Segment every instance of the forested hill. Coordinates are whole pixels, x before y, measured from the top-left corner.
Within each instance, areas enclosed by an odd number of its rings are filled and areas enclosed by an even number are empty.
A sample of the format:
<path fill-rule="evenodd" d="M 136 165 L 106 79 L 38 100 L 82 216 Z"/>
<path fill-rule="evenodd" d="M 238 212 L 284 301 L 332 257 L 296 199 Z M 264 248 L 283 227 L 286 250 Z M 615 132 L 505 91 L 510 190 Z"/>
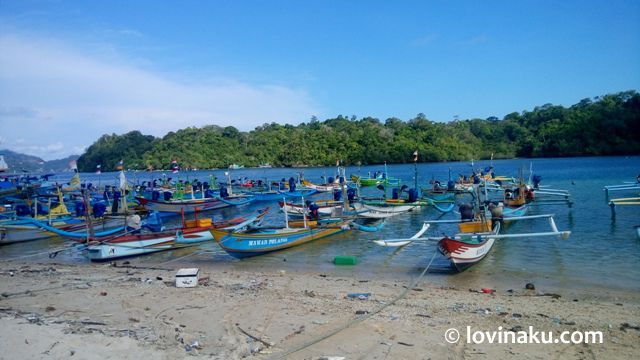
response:
<path fill-rule="evenodd" d="M 77 160 L 81 171 L 93 171 L 99 163 L 104 171 L 114 170 L 121 158 L 129 169 L 168 169 L 172 160 L 177 160 L 182 168 L 225 168 L 234 163 L 249 167 L 265 163 L 275 166 L 332 165 L 339 159 L 347 165 L 383 163 L 400 163 L 412 161 L 412 154 L 417 148 L 420 162 L 430 162 L 489 158 L 493 153 L 495 158 L 580 156 L 595 155 L 640 154 L 640 95 L 635 90 L 583 100 L 569 108 L 548 104 L 537 107 L 530 111 L 514 112 L 501 118 L 460 120 L 444 123 L 429 121 L 423 113 L 408 121 L 392 118 L 381 121 L 375 118 L 339 117 L 322 121 L 313 118 L 310 122 L 296 125 L 265 124 L 249 132 L 241 132 L 233 127 L 206 126 L 201 128 L 188 128 L 169 133 L 162 138 L 142 135 L 138 130 L 122 135 L 103 135 Z"/>

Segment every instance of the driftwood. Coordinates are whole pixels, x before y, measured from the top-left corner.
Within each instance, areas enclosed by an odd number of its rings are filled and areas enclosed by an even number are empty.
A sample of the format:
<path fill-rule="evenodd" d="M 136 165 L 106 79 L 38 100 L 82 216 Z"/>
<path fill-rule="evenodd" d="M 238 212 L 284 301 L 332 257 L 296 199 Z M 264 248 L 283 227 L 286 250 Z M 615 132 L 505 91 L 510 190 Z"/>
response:
<path fill-rule="evenodd" d="M 236 325 L 237 327 L 242 333 L 251 338 L 254 340 L 258 341 L 265 345 L 267 347 L 269 347 L 273 345 L 273 344 L 264 340 L 249 333 L 243 329 L 237 324 Z"/>

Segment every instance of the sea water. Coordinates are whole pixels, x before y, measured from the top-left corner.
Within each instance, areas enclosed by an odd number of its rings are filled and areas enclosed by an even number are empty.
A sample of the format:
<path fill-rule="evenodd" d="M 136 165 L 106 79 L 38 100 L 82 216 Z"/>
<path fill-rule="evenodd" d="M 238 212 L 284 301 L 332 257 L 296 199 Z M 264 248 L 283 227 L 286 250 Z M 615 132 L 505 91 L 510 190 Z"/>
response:
<path fill-rule="evenodd" d="M 496 174 L 516 177 L 521 173 L 528 179 L 530 167 L 534 174 L 542 176 L 542 186 L 570 191 L 573 206 L 532 204 L 527 215 L 553 214 L 559 230 L 568 230 L 573 233 L 566 241 L 553 237 L 538 237 L 498 240 L 484 260 L 462 273 L 451 272 L 448 260 L 438 253 L 436 242 L 416 242 L 400 248 L 378 246 L 371 240 L 411 237 L 420 229 L 424 220 L 443 219 L 458 219 L 456 213 L 442 214 L 429 207 L 387 219 L 385 227 L 377 233 L 351 231 L 282 251 L 241 260 L 230 257 L 214 243 L 206 243 L 190 248 L 153 254 L 128 260 L 132 265 L 186 267 L 217 268 L 226 266 L 248 271 L 261 270 L 301 271 L 367 279 L 376 277 L 409 278 L 417 276 L 432 260 L 427 277 L 423 280 L 446 286 L 477 288 L 481 287 L 520 288 L 527 282 L 534 282 L 539 289 L 570 289 L 576 292 L 597 295 L 610 291 L 635 292 L 640 290 L 640 242 L 633 227 L 640 224 L 640 206 L 618 207 L 616 217 L 612 216 L 603 187 L 635 180 L 640 172 L 640 156 L 616 157 L 599 157 L 476 161 L 473 168 L 482 168 L 493 165 Z M 304 173 L 304 178 L 319 184 L 323 177 L 335 176 L 335 167 L 318 168 L 290 168 L 186 171 L 175 174 L 168 172 L 163 175 L 175 179 L 209 181 L 209 175 L 214 174 L 220 182 L 226 179 L 225 172 L 230 172 L 232 179 L 244 178 L 277 181 Z M 82 264 L 89 263 L 80 250 L 65 251 L 50 260 L 49 251 L 69 245 L 60 237 L 0 247 L 0 258 L 35 262 L 50 261 Z M 469 162 L 387 165 L 388 175 L 402 179 L 404 185 L 414 187 L 416 169 L 419 187 L 428 187 L 428 180 L 439 178 L 445 185 L 450 173 L 454 180 L 460 174 L 469 175 L 473 166 Z M 222 209 L 199 215 L 230 218 L 267 206 L 272 208 L 265 222 L 269 225 L 284 225 L 284 217 L 277 204 L 260 202 L 238 207 Z M 514 222 L 504 233 L 551 231 L 548 220 Z M 117 185 L 117 172 L 100 174 L 81 174 L 82 181 Z M 134 183 L 162 177 L 163 172 L 127 172 L 128 181 Z M 357 167 L 347 167 L 346 174 L 366 175 L 384 169 L 383 164 Z M 357 256 L 358 264 L 354 266 L 334 266 L 331 261 L 338 255 Z M 436 236 L 455 233 L 455 227 L 435 226 L 427 233 Z M 383 196 L 383 190 L 363 187 L 362 194 L 370 196 Z M 611 193 L 609 197 L 638 196 L 638 191 Z M 53 181 L 67 182 L 71 174 L 54 176 Z M 332 194 L 324 194 L 310 199 L 330 198 Z M 177 225 L 179 220 L 175 219 L 169 222 Z"/>

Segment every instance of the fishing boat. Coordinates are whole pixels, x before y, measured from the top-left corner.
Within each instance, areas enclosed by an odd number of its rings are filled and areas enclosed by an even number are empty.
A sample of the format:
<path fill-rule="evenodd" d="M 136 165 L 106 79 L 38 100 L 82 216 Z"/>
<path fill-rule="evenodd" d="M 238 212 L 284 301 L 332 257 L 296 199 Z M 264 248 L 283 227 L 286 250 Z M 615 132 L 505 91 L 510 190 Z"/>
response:
<path fill-rule="evenodd" d="M 487 221 L 474 221 L 459 224 L 460 234 L 454 237 L 443 237 L 438 243 L 438 249 L 445 257 L 449 259 L 453 268 L 458 271 L 461 272 L 482 260 L 489 252 L 493 246 L 500 229 L 500 224 L 498 221 L 492 229 Z"/>
<path fill-rule="evenodd" d="M 263 201 L 274 201 L 282 199 L 283 197 L 292 198 L 297 198 L 308 197 L 318 192 L 315 190 L 311 189 L 309 190 L 304 190 L 286 191 L 278 190 L 258 191 L 254 191 L 248 192 L 245 194 L 252 196 L 256 202 Z"/>
<path fill-rule="evenodd" d="M 318 192 L 332 192 L 332 191 L 341 189 L 341 185 L 337 182 L 318 185 L 310 182 L 306 180 L 301 180 L 302 184 L 307 187 L 315 190 Z"/>
<path fill-rule="evenodd" d="M 412 211 L 416 209 L 419 209 L 419 205 L 400 205 L 400 204 L 389 206 L 380 206 L 369 204 L 363 203 L 361 206 L 364 211 L 359 211 L 358 214 L 359 217 L 373 219 L 380 219 L 387 218 L 395 216 Z"/>
<path fill-rule="evenodd" d="M 342 201 L 326 200 L 325 201 L 309 202 L 309 204 L 305 203 L 298 203 L 279 201 L 278 203 L 282 210 L 289 215 L 298 216 L 305 214 L 309 215 L 309 213 L 315 209 L 318 216 L 335 216 L 336 213 L 343 208 L 344 204 Z"/>
<path fill-rule="evenodd" d="M 572 233 L 568 231 L 559 231 L 551 214 L 538 215 L 504 218 L 503 222 L 524 220 L 543 219 L 548 219 L 551 228 L 550 232 L 538 232 L 514 234 L 500 234 L 502 223 L 498 221 L 488 221 L 482 216 L 469 220 L 435 220 L 425 221 L 421 230 L 412 237 L 405 239 L 397 239 L 379 240 L 373 241 L 378 245 L 390 247 L 401 247 L 417 241 L 437 241 L 438 249 L 450 262 L 453 269 L 460 272 L 479 262 L 486 257 L 498 239 L 539 237 L 544 236 L 554 236 L 565 239 Z M 458 224 L 458 234 L 451 236 L 423 237 L 423 234 L 434 224 Z"/>
<path fill-rule="evenodd" d="M 403 198 L 393 199 L 379 199 L 365 198 L 360 201 L 366 208 L 380 212 L 385 208 L 400 207 L 402 209 L 406 209 L 406 206 L 419 207 L 423 207 L 430 206 L 443 213 L 447 213 L 453 211 L 455 207 L 455 203 L 450 200 L 445 200 L 439 201 L 426 198 L 416 200 Z M 400 212 L 408 211 L 414 209 L 408 209 L 410 210 L 400 210 Z M 375 210 L 372 206 L 376 207 Z M 396 210 L 391 212 L 396 212 Z"/>
<path fill-rule="evenodd" d="M 198 211 L 205 211 L 223 208 L 230 206 L 237 206 L 247 204 L 253 201 L 253 197 L 239 194 L 241 195 L 232 195 L 224 197 L 216 197 L 196 199 L 166 200 L 168 201 L 148 199 L 141 197 L 136 197 L 140 204 L 147 209 L 163 213 L 163 215 L 177 215 L 183 213 L 192 213 Z"/>
<path fill-rule="evenodd" d="M 131 257 L 192 246 L 202 242 L 214 240 L 211 230 L 218 228 L 232 228 L 237 229 L 261 222 L 269 209 L 265 208 L 252 215 L 219 222 L 214 222 L 209 218 L 186 221 L 183 227 L 155 233 L 124 235 L 92 243 L 87 246 L 87 257 L 93 261 L 104 261 L 127 257 Z"/>
<path fill-rule="evenodd" d="M 244 167 L 243 165 L 233 164 L 232 163 L 229 167 L 230 171 L 231 170 L 243 169 Z"/>
<path fill-rule="evenodd" d="M 365 177 L 356 175 L 351 175 L 351 181 L 356 183 L 363 187 L 366 187 L 375 186 L 382 183 L 384 179 L 382 173 L 380 173 L 376 172 L 373 176 L 369 173 L 369 177 Z"/>
<path fill-rule="evenodd" d="M 88 224 L 86 220 L 75 218 L 59 219 L 48 222 L 45 220 L 39 220 L 31 218 L 24 218 L 0 223 L 0 245 L 45 239 L 57 236 L 60 236 L 60 232 L 72 233 L 81 237 L 85 236 L 87 230 Z M 121 218 L 108 218 L 94 220 L 93 223 L 97 232 L 103 232 L 110 234 L 123 229 L 124 220 Z"/>
<path fill-rule="evenodd" d="M 340 233 L 350 229 L 348 220 L 315 227 L 297 228 L 261 228 L 251 229 L 245 232 L 232 232 L 222 236 L 219 242 L 220 247 L 230 255 L 237 258 L 242 258 L 260 255 L 275 251 L 281 250 Z"/>

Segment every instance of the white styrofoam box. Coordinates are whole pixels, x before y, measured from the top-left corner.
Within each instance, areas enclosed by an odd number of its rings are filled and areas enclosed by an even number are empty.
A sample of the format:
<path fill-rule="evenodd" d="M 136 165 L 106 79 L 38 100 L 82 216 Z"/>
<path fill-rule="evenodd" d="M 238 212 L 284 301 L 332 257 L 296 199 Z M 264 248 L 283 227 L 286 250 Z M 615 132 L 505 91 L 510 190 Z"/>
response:
<path fill-rule="evenodd" d="M 199 273 L 199 268 L 184 268 L 177 271 L 176 276 L 176 287 L 195 287 L 198 285 Z"/>

